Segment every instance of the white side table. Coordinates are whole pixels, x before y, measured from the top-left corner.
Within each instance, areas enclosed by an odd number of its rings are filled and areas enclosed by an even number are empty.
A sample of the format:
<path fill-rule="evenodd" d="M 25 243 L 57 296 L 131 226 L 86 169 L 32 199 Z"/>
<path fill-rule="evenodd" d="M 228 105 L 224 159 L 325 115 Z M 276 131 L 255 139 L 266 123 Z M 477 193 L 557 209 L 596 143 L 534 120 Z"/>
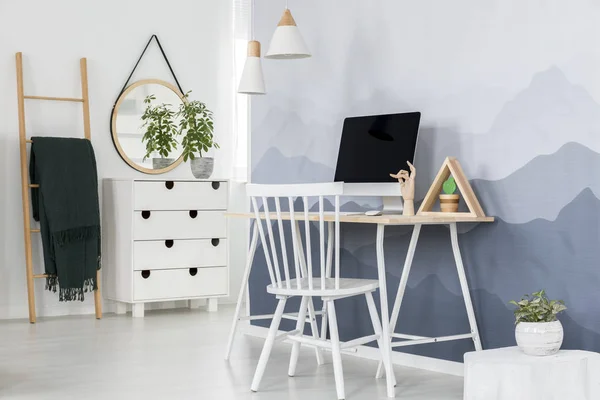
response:
<path fill-rule="evenodd" d="M 575 350 L 563 350 L 552 356 L 539 357 L 526 355 L 516 347 L 504 348 L 466 353 L 464 357 L 465 364 L 464 389 L 464 400 L 528 400 L 532 399 L 555 400 L 595 400 L 600 399 L 600 354 L 591 352 Z"/>

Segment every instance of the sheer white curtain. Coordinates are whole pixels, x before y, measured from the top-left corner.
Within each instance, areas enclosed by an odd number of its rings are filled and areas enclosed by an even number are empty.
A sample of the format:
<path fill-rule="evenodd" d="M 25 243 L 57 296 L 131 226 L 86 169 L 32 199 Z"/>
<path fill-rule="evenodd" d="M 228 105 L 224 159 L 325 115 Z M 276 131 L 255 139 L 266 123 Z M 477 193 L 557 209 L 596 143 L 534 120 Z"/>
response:
<path fill-rule="evenodd" d="M 246 58 L 247 50 L 247 44 L 250 39 L 251 33 L 251 0 L 233 0 L 234 4 L 233 20 L 234 52 L 233 57 L 235 82 L 234 86 L 236 93 L 233 99 L 234 119 L 234 129 L 233 164 L 232 179 L 237 181 L 246 182 L 248 179 L 249 158 L 250 114 L 250 104 L 248 95 L 237 94 L 237 89 L 241 76 Z"/>

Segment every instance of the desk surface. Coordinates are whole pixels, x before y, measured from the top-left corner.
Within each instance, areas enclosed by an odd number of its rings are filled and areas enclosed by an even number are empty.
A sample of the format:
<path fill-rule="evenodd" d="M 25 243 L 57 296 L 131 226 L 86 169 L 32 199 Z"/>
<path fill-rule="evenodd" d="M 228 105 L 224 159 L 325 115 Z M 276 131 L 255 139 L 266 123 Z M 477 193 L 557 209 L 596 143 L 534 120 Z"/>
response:
<path fill-rule="evenodd" d="M 381 224 L 388 225 L 414 225 L 418 224 L 429 225 L 441 225 L 455 223 L 488 223 L 494 221 L 494 217 L 475 217 L 468 215 L 458 213 L 451 215 L 447 214 L 443 215 L 418 215 L 412 216 L 394 215 L 368 216 L 363 214 L 351 213 L 342 213 L 340 215 L 340 222 L 349 223 Z M 226 217 L 254 219 L 255 215 L 252 213 L 225 213 Z M 308 219 L 311 221 L 319 221 L 319 214 L 311 212 Z M 335 219 L 333 213 L 325 213 L 325 221 L 329 221 L 333 222 Z M 304 221 L 304 214 L 298 211 L 295 215 L 295 220 Z M 282 213 L 282 217 L 285 221 L 290 219 L 290 213 Z M 270 213 L 270 217 L 273 221 L 277 219 L 277 213 Z M 264 213 L 261 213 L 261 219 L 265 218 Z"/>

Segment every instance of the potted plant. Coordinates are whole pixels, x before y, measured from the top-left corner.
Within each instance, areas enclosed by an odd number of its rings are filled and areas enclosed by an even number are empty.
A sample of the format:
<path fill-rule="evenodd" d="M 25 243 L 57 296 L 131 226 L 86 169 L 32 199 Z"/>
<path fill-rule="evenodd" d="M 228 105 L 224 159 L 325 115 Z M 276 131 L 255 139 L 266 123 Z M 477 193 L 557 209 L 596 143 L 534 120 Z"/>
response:
<path fill-rule="evenodd" d="M 451 175 L 443 184 L 442 188 L 444 193 L 439 195 L 440 203 L 440 208 L 442 212 L 458 212 L 459 200 L 459 194 L 455 194 L 456 188 L 456 183 L 453 177 Z"/>
<path fill-rule="evenodd" d="M 563 340 L 563 329 L 562 325 L 556 316 L 567 309 L 562 300 L 549 300 L 546 295 L 544 289 L 530 295 L 526 295 L 519 301 L 509 301 L 518 308 L 514 311 L 516 328 L 515 333 L 516 341 L 520 349 L 525 353 L 529 355 L 542 356 L 555 354 L 561 347 Z"/>
<path fill-rule="evenodd" d="M 214 126 L 213 123 L 213 113 L 207 108 L 205 104 L 197 100 L 184 102 L 181 104 L 178 113 L 181 118 L 179 129 L 179 133 L 183 135 L 182 144 L 184 161 L 190 160 L 191 169 L 194 176 L 199 179 L 206 179 L 210 177 L 213 171 L 214 165 L 214 158 L 202 156 L 202 152 L 206 153 L 211 148 L 219 148 L 219 146 L 213 139 Z M 184 96 L 188 98 L 190 91 Z"/>
<path fill-rule="evenodd" d="M 146 143 L 146 153 L 144 157 L 144 161 L 151 156 L 159 155 L 152 158 L 153 169 L 160 169 L 165 168 L 172 164 L 176 159 L 169 158 L 171 151 L 175 149 L 178 143 L 176 139 L 178 132 L 174 119 L 177 113 L 171 109 L 169 104 L 152 105 L 152 102 L 156 99 L 154 95 L 149 95 L 143 100 L 147 106 L 141 118 L 143 122 L 142 127 L 145 131 L 141 141 Z"/>

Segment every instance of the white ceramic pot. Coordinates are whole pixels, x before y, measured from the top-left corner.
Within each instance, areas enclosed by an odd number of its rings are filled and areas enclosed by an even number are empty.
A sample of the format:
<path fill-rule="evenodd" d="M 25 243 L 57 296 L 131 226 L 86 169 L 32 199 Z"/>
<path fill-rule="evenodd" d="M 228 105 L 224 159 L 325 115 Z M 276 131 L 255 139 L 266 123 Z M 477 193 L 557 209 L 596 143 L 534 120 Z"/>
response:
<path fill-rule="evenodd" d="M 526 354 L 536 356 L 545 356 L 555 354 L 561 347 L 563 340 L 563 327 L 559 320 L 552 322 L 541 322 L 537 323 L 527 322 L 522 322 L 518 323 L 515 329 L 515 336 L 518 347 Z"/>

